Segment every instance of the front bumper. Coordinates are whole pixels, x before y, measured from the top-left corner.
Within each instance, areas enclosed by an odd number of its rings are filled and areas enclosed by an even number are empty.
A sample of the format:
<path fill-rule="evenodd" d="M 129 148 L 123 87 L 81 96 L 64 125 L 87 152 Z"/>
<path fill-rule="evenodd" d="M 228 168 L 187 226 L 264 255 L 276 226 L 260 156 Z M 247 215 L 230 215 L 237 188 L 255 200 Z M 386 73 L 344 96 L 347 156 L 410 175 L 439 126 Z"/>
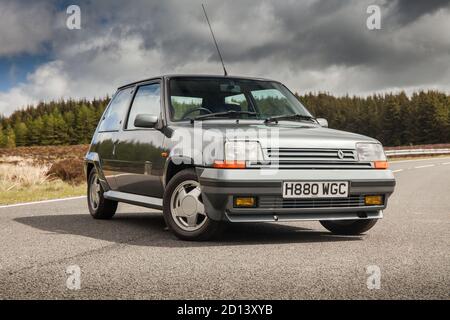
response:
<path fill-rule="evenodd" d="M 388 199 L 394 190 L 395 184 L 394 176 L 390 170 L 365 169 L 361 170 L 347 169 L 348 170 L 334 169 L 315 170 L 307 169 L 231 169 L 197 168 L 197 172 L 202 191 L 202 197 L 208 217 L 214 220 L 228 220 L 232 222 L 277 221 L 308 220 L 333 220 L 356 219 L 370 219 L 382 217 L 382 210 L 386 207 Z M 298 202 L 289 202 L 281 198 L 283 181 L 349 181 L 349 198 L 344 199 Z M 257 208 L 233 208 L 233 196 L 255 196 L 260 200 Z M 376 206 L 367 206 L 359 200 L 370 194 L 384 195 L 384 205 Z"/>

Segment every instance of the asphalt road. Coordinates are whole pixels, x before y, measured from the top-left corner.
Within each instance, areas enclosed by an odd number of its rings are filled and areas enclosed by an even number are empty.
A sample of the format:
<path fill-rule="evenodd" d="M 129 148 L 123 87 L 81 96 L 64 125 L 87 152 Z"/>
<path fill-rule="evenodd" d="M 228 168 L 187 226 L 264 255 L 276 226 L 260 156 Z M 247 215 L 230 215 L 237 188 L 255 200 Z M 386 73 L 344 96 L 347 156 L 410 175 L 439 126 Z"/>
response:
<path fill-rule="evenodd" d="M 178 241 L 171 233 L 164 231 L 164 223 L 160 213 L 122 204 L 114 220 L 107 221 L 93 220 L 88 214 L 85 199 L 0 208 L 0 298 L 89 298 L 93 299 L 122 298 L 190 299 L 194 298 L 263 299 L 342 298 L 346 299 L 383 298 L 450 298 L 450 158 L 437 158 L 428 160 L 396 163 L 390 164 L 397 178 L 397 187 L 382 220 L 365 235 L 348 237 L 331 235 L 317 222 L 248 224 L 231 226 L 220 241 L 200 243 Z M 80 290 L 71 290 L 66 287 L 67 266 L 78 265 L 81 271 Z M 379 289 L 369 289 L 367 285 L 367 267 L 372 273 L 378 266 L 381 276 Z"/>

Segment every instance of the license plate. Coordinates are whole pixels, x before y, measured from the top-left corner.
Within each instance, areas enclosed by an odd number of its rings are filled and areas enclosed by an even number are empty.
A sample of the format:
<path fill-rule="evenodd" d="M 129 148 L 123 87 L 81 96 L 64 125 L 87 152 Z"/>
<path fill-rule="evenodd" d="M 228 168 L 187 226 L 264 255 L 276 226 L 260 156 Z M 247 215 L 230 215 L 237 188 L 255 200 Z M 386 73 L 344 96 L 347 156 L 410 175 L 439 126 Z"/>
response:
<path fill-rule="evenodd" d="M 348 181 L 321 181 L 316 182 L 283 182 L 283 198 L 341 198 L 348 197 L 348 190 L 349 185 Z"/>

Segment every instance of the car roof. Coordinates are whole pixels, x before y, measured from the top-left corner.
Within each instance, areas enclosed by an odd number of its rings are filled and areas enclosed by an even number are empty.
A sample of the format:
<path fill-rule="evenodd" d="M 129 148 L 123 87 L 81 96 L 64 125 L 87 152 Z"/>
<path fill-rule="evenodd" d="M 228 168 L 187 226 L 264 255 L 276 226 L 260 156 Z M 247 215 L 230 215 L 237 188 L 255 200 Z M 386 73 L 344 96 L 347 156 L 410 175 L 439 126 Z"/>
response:
<path fill-rule="evenodd" d="M 249 80 L 268 81 L 272 81 L 279 82 L 277 81 L 265 78 L 256 77 L 242 76 L 238 76 L 228 75 L 226 76 L 222 75 L 200 74 L 166 74 L 164 75 L 156 76 L 154 77 L 145 79 L 138 81 L 133 82 L 119 87 L 118 90 L 135 85 L 141 83 L 147 82 L 153 80 L 159 79 L 180 78 L 184 77 L 189 78 L 217 78 L 230 79 Z"/>

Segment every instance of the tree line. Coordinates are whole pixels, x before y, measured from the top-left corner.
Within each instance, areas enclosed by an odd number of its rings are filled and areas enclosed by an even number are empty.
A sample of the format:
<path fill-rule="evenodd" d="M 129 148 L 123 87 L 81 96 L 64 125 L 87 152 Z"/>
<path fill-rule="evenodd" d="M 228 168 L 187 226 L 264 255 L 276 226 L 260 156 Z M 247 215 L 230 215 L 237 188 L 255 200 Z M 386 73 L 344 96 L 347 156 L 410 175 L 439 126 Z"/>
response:
<path fill-rule="evenodd" d="M 387 146 L 445 143 L 450 142 L 450 95 L 436 91 L 421 91 L 413 93 L 409 98 L 404 92 L 374 95 L 366 97 L 347 96 L 337 97 L 324 93 L 314 94 L 310 93 L 302 96 L 297 96 L 300 100 L 315 116 L 327 118 L 330 127 L 342 130 L 363 134 L 377 139 Z"/>
<path fill-rule="evenodd" d="M 349 96 L 336 97 L 327 93 L 309 93 L 295 96 L 316 116 L 327 118 L 330 127 L 337 129 L 363 134 L 377 139 L 387 146 L 444 143 L 450 142 L 450 95 L 436 91 L 420 91 L 408 96 L 404 92 L 372 95 L 367 97 Z M 14 112 L 10 117 L 0 117 L 0 147 L 8 147 L 42 145 L 58 145 L 85 144 L 89 143 L 99 120 L 109 100 L 109 97 L 89 101 L 85 99 L 77 100 L 63 100 L 41 103 L 36 106 L 28 106 L 24 109 Z"/>
<path fill-rule="evenodd" d="M 109 100 L 109 97 L 101 99 L 96 99 L 89 101 L 84 99 L 80 100 L 62 100 L 45 103 L 39 103 L 36 107 L 32 106 L 28 106 L 24 109 L 15 112 L 9 117 L 0 118 L 0 147 L 32 146 L 39 145 L 62 145 L 85 144 L 89 143 L 98 123 Z"/>

